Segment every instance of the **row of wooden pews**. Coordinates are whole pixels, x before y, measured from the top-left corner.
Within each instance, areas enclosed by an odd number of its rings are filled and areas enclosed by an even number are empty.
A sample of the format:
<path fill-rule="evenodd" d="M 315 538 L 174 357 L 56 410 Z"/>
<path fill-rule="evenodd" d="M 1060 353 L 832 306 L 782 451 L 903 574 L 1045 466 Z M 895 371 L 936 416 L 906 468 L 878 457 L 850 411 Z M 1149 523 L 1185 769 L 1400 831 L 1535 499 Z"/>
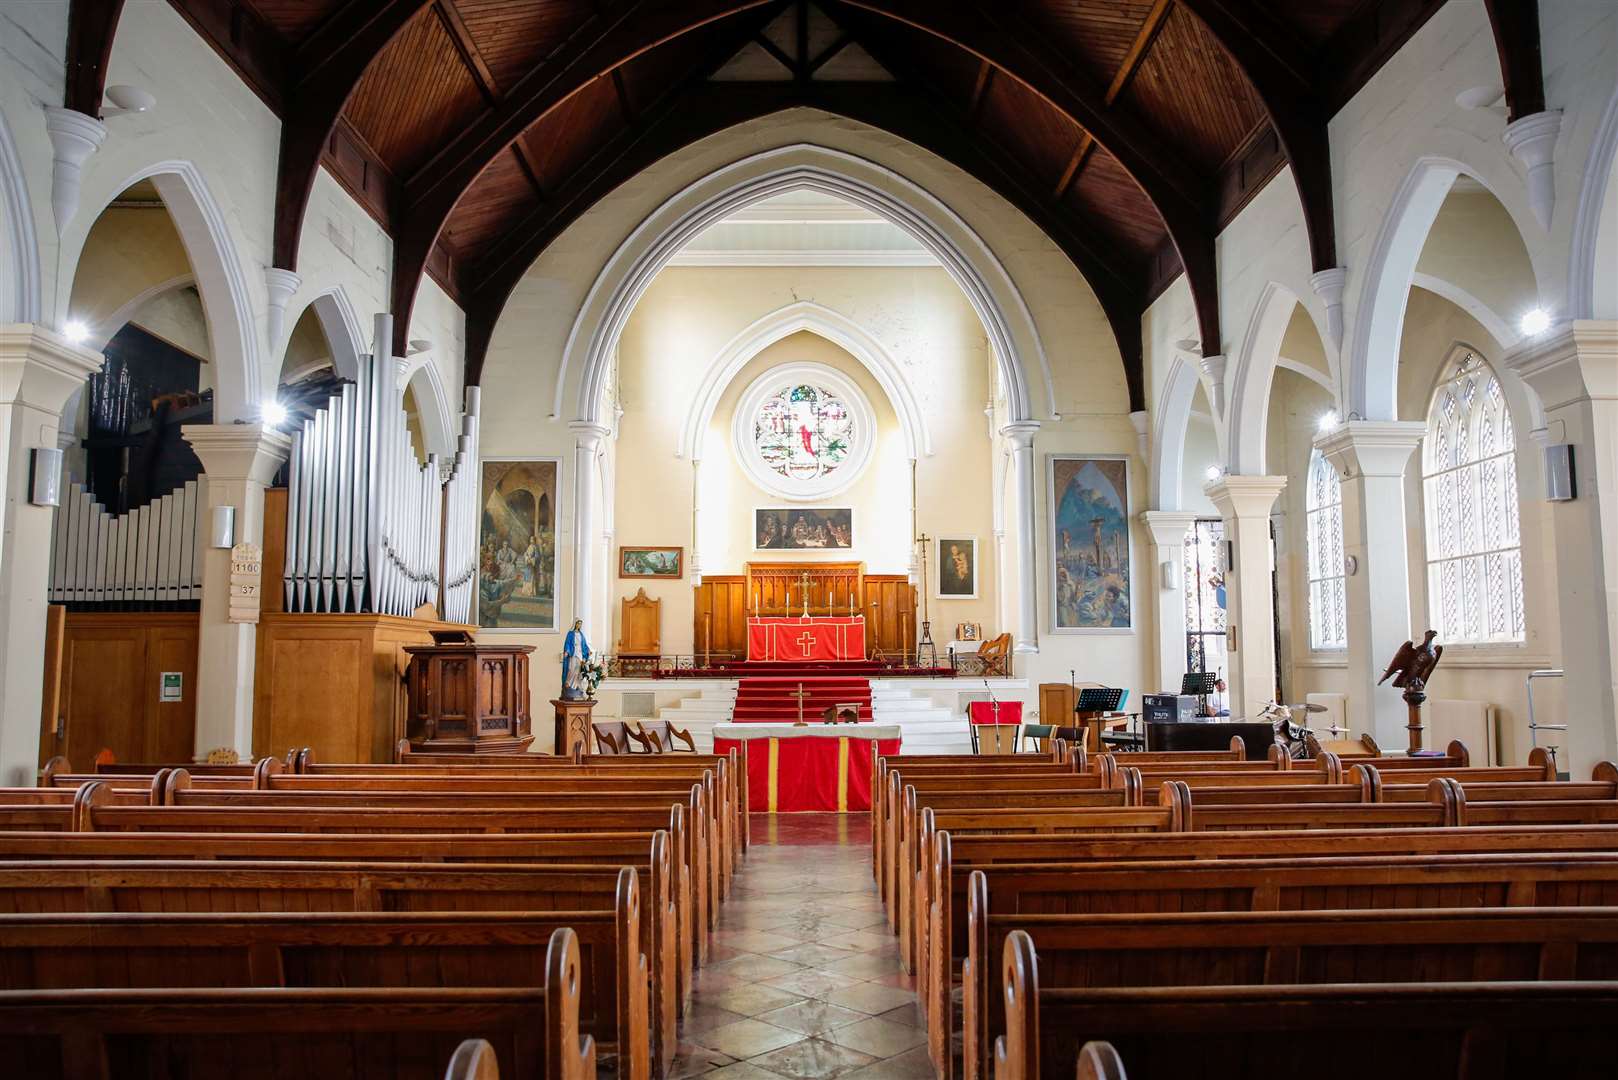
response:
<path fill-rule="evenodd" d="M 1587 782 L 1557 781 L 1547 758 L 1537 752 L 1525 767 L 1476 767 L 1460 743 L 1441 756 L 1246 760 L 1240 745 L 1227 752 L 1094 755 L 1058 743 L 1049 755 L 881 758 L 872 813 L 873 868 L 907 967 L 915 976 L 938 1075 L 1005 1080 L 1072 1075 L 1080 1049 L 1088 1040 L 1110 1040 L 1134 1077 L 1383 1076 L 1607 1075 L 1618 1043 L 1618 768 L 1602 762 Z M 1350 1053 L 1323 1053 L 1328 1040 Z"/>
<path fill-rule="evenodd" d="M 81 774 L 60 758 L 47 765 L 39 788 L 0 790 L 0 1061 L 23 1063 L 20 1075 L 48 1077 L 362 1075 L 437 1078 L 450 1060 L 466 1076 L 594 1077 L 598 1064 L 633 1080 L 666 1076 L 677 1046 L 677 1027 L 747 840 L 745 782 L 735 757 L 687 754 L 643 759 L 514 755 L 463 760 L 412 755 L 408 765 L 320 766 L 302 751 L 251 766 L 116 765 Z"/>

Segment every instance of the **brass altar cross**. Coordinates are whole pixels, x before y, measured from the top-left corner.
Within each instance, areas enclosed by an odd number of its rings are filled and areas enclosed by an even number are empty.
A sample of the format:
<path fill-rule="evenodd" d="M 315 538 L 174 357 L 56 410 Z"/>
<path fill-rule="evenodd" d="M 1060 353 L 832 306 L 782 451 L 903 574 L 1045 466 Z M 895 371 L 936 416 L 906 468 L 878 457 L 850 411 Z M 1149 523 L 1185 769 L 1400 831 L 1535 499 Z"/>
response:
<path fill-rule="evenodd" d="M 805 570 L 800 577 L 798 583 L 803 595 L 803 613 L 806 618 L 809 612 L 811 580 L 810 576 Z"/>
<path fill-rule="evenodd" d="M 793 726 L 807 726 L 806 722 L 803 715 L 804 702 L 810 695 L 804 688 L 803 684 L 800 682 L 796 691 L 788 694 L 789 697 L 793 697 L 797 700 L 798 708 L 797 720 Z"/>

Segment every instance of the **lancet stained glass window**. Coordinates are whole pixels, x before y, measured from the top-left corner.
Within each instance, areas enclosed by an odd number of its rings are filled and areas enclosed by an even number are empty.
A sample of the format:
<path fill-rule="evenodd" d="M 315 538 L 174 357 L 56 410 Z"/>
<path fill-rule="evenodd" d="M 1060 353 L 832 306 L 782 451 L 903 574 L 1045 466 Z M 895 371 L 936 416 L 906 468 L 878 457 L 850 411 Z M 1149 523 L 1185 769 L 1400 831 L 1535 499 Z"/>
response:
<path fill-rule="evenodd" d="M 1311 455 L 1307 481 L 1305 522 L 1307 545 L 1308 604 L 1310 644 L 1314 650 L 1337 650 L 1346 648 L 1346 599 L 1341 482 L 1336 470 L 1317 448 Z"/>
<path fill-rule="evenodd" d="M 839 396 L 824 387 L 804 383 L 789 386 L 763 400 L 753 419 L 753 440 L 760 458 L 767 467 L 787 479 L 797 481 L 815 480 L 834 472 L 847 460 L 859 435 L 850 408 Z"/>
<path fill-rule="evenodd" d="M 1521 642 L 1525 635 L 1520 526 L 1513 428 L 1501 384 L 1484 359 L 1462 348 L 1448 361 L 1446 378 L 1436 390 L 1429 413 L 1423 452 L 1429 617 L 1442 642 L 1479 644 Z"/>

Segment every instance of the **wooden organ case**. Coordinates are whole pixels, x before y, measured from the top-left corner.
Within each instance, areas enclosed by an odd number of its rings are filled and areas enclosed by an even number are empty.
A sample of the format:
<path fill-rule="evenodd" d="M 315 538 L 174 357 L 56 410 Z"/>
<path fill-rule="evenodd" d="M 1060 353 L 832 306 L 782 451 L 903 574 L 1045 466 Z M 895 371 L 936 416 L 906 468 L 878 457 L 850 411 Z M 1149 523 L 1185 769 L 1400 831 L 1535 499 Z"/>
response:
<path fill-rule="evenodd" d="M 477 643 L 465 630 L 434 631 L 434 644 L 404 647 L 410 658 L 406 677 L 408 689 L 407 728 L 402 734 L 418 752 L 509 753 L 525 751 L 533 739 L 528 708 L 528 668 L 533 646 Z"/>

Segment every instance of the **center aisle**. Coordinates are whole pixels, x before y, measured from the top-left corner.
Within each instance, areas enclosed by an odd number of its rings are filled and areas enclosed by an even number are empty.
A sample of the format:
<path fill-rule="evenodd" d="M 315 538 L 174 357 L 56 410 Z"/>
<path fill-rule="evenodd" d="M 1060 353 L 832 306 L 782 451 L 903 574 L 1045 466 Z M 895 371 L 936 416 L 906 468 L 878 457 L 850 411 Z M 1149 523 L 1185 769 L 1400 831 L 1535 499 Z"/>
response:
<path fill-rule="evenodd" d="M 901 972 L 895 938 L 889 934 L 870 870 L 869 824 L 866 814 L 753 815 L 751 845 L 722 911 L 711 959 L 697 978 L 692 1006 L 681 1026 L 681 1041 L 672 1080 L 696 1076 L 719 1080 L 824 1080 L 835 1077 L 850 1080 L 928 1078 L 933 1076 L 911 979 Z"/>

